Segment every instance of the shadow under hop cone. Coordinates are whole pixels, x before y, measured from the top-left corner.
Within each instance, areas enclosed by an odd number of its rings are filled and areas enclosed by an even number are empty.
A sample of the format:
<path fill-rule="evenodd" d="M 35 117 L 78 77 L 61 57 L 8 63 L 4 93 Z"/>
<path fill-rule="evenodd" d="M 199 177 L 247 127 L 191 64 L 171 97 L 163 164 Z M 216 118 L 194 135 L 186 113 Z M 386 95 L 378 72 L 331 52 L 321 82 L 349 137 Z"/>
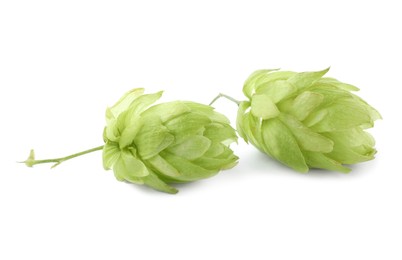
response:
<path fill-rule="evenodd" d="M 260 70 L 253 73 L 246 81 L 243 88 L 243 92 L 249 100 L 240 102 L 237 118 L 237 129 L 240 136 L 268 155 L 286 165 L 300 172 L 306 172 L 311 168 L 320 168 L 344 172 L 351 171 L 344 164 L 353 164 L 373 159 L 376 152 L 374 138 L 364 130 L 373 127 L 374 121 L 381 118 L 380 114 L 372 107 L 359 97 L 350 92 L 359 90 L 358 88 L 331 78 L 323 77 L 329 69 L 321 71 L 296 73 L 291 71 Z"/>
<path fill-rule="evenodd" d="M 103 163 L 105 169 L 113 169 L 115 175 L 118 180 L 140 184 L 144 184 L 158 190 L 175 194 L 177 190 L 167 184 L 188 182 L 206 178 L 217 174 L 220 170 L 230 168 L 236 165 L 238 158 L 229 147 L 230 143 L 237 141 L 237 136 L 228 119 L 223 115 L 214 111 L 212 107 L 193 102 L 177 101 L 159 104 L 148 107 L 161 97 L 162 92 L 143 95 L 144 89 L 134 89 L 126 94 L 112 107 L 106 110 L 106 118 L 107 124 L 104 131 Z"/>

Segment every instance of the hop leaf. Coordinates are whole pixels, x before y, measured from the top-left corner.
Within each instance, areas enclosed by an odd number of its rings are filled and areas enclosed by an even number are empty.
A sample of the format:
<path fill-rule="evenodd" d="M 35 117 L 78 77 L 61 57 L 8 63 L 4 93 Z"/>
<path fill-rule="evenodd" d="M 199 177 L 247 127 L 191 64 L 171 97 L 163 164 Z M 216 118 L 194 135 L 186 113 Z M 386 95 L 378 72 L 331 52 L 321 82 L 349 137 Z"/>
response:
<path fill-rule="evenodd" d="M 238 158 L 229 147 L 230 143 L 237 141 L 237 136 L 228 119 L 224 116 L 214 111 L 212 107 L 192 102 L 176 101 L 150 106 L 161 97 L 162 92 L 151 94 L 144 94 L 144 89 L 135 89 L 125 94 L 113 107 L 106 109 L 106 126 L 104 132 L 105 145 L 103 149 L 103 161 L 105 169 L 113 169 L 116 179 L 139 184 L 144 184 L 158 190 L 175 194 L 177 190 L 168 184 L 173 183 L 180 183 L 194 181 L 216 175 L 220 170 L 233 167 L 236 163 Z"/>
<path fill-rule="evenodd" d="M 373 159 L 376 152 L 374 146 L 375 142 L 371 135 L 364 130 L 374 125 L 374 121 L 381 118 L 380 114 L 363 100 L 350 92 L 358 90 L 358 88 L 331 78 L 323 78 L 329 69 L 320 71 L 299 73 L 288 71 L 266 70 L 255 71 L 245 82 L 243 92 L 249 100 L 240 103 L 237 118 L 237 128 L 239 135 L 262 151 L 284 164 L 301 172 L 306 172 L 311 168 L 320 168 L 344 172 L 351 171 L 343 164 L 353 164 Z"/>

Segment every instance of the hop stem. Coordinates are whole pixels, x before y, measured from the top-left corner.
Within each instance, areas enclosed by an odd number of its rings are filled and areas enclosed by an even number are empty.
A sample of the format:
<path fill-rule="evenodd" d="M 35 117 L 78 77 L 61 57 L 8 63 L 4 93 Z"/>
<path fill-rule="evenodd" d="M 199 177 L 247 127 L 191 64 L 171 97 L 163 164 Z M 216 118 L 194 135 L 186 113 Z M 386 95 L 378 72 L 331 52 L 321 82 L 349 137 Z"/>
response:
<path fill-rule="evenodd" d="M 63 162 L 76 157 L 103 149 L 104 145 L 80 152 L 67 156 L 59 158 L 47 159 L 39 160 L 35 160 L 35 155 L 34 150 L 31 150 L 28 159 L 20 163 L 25 163 L 27 167 L 32 167 L 33 165 L 47 163 L 55 163 L 51 168 L 55 167 Z"/>
<path fill-rule="evenodd" d="M 240 101 L 233 98 L 225 94 L 221 93 L 213 99 L 209 105 L 211 106 L 216 101 L 220 98 L 223 97 L 235 103 L 239 106 L 240 105 Z"/>

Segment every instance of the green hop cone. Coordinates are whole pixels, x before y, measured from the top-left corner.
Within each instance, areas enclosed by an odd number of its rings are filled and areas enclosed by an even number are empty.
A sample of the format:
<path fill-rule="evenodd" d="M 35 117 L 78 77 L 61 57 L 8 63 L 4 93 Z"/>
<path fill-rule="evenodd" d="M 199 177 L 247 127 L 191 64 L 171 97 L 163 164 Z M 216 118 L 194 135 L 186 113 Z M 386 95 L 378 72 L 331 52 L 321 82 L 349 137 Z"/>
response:
<path fill-rule="evenodd" d="M 238 158 L 229 147 L 230 143 L 237 141 L 237 136 L 228 119 L 223 115 L 214 111 L 212 107 L 193 102 L 177 101 L 150 106 L 161 97 L 162 92 L 151 94 L 143 94 L 144 89 L 135 89 L 125 94 L 113 107 L 106 109 L 106 125 L 104 132 L 103 164 L 105 169 L 113 169 L 116 179 L 133 183 L 144 184 L 157 190 L 172 193 L 178 192 L 168 183 L 182 183 L 194 181 L 210 177 L 216 174 L 221 170 L 230 168 L 236 165 Z"/>
<path fill-rule="evenodd" d="M 343 83 L 333 78 L 323 77 L 329 69 L 321 71 L 297 73 L 292 71 L 260 70 L 253 73 L 244 84 L 243 93 L 248 97 L 248 101 L 240 102 L 237 119 L 237 129 L 240 136 L 263 152 L 284 164 L 300 172 L 306 172 L 311 168 L 319 168 L 344 172 L 351 171 L 345 165 L 367 161 L 373 159 L 376 152 L 373 137 L 364 130 L 373 127 L 374 121 L 381 118 L 380 114 L 372 107 L 360 98 L 350 92 L 359 89 L 349 84 Z"/>

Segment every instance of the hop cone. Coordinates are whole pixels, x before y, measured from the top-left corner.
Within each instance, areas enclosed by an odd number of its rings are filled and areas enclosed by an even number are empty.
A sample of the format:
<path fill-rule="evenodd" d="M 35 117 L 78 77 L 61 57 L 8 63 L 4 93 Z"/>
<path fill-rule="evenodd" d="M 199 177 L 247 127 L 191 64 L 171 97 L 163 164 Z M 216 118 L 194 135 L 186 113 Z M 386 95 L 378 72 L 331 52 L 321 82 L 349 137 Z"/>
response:
<path fill-rule="evenodd" d="M 227 117 L 214 111 L 212 107 L 192 102 L 177 101 L 160 104 L 148 107 L 161 97 L 162 92 L 143 95 L 143 89 L 134 89 L 126 94 L 112 107 L 107 109 L 106 114 L 107 124 L 104 131 L 103 165 L 105 169 L 113 169 L 115 176 L 118 180 L 140 184 L 144 184 L 158 190 L 170 193 L 177 193 L 176 189 L 167 184 L 172 183 L 181 183 L 193 181 L 213 176 L 221 170 L 233 167 L 236 163 L 238 158 L 228 146 L 237 139 L 234 129 L 230 126 Z"/>
<path fill-rule="evenodd" d="M 353 164 L 373 159 L 376 152 L 373 137 L 364 130 L 373 126 L 375 120 L 381 118 L 378 112 L 359 97 L 350 92 L 358 89 L 352 85 L 343 83 L 335 79 L 323 77 L 329 69 L 323 71 L 298 73 L 289 71 L 263 70 L 254 72 L 245 82 L 243 91 L 249 100 L 240 103 L 237 118 L 237 128 L 240 136 L 251 143 L 259 149 L 282 163 L 300 172 L 306 172 L 311 168 L 320 168 L 344 172 L 351 171 L 344 164 Z"/>

